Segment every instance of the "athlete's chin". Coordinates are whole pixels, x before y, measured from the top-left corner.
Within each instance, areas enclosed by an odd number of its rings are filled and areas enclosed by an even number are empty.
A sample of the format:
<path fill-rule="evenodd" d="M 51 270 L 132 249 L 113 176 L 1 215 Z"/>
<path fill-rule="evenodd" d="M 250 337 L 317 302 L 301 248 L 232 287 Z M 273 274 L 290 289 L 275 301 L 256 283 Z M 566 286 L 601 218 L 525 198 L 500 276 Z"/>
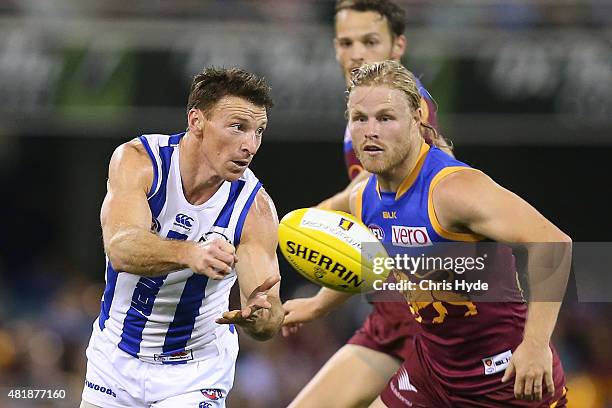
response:
<path fill-rule="evenodd" d="M 364 169 L 365 170 L 370 173 L 376 174 L 380 174 L 386 172 L 389 166 L 386 161 L 380 160 L 364 159 L 360 160 Z"/>
<path fill-rule="evenodd" d="M 247 168 L 248 167 L 243 167 L 245 168 L 237 169 L 238 168 L 227 169 L 222 176 L 223 179 L 230 182 L 236 181 L 242 177 Z"/>
<path fill-rule="evenodd" d="M 244 173 L 244 171 L 243 171 L 238 174 L 236 173 L 229 173 L 224 176 L 223 179 L 227 181 L 232 182 L 237 180 L 241 178 Z"/>

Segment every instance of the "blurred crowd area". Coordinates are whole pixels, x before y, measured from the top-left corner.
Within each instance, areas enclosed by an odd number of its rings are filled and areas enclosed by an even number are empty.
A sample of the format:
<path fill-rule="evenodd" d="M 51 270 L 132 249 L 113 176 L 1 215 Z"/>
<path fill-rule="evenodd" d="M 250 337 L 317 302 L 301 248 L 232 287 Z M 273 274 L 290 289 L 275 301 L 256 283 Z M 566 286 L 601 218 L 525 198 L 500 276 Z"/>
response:
<path fill-rule="evenodd" d="M 12 387 L 66 389 L 66 401 L 16 401 L 0 395 L 0 408 L 76 406 L 83 386 L 86 347 L 104 286 L 103 257 L 97 218 L 105 183 L 106 165 L 112 147 L 142 132 L 179 130 L 184 127 L 184 105 L 191 76 L 208 64 L 238 65 L 265 75 L 272 84 L 277 106 L 272 113 L 268 139 L 287 144 L 294 138 L 324 142 L 291 161 L 303 161 L 316 152 L 338 150 L 336 167 L 338 183 L 327 186 L 330 193 L 345 183 L 340 144 L 344 125 L 343 81 L 332 50 L 333 1 L 268 0 L 258 1 L 201 0 L 153 1 L 0 0 L 0 180 L 5 192 L 0 208 L 6 233 L 0 234 L 0 392 L 5 393 Z M 538 143 L 546 147 L 557 144 L 612 145 L 612 2 L 605 0 L 548 0 L 534 1 L 470 0 L 434 1 L 399 1 L 408 11 L 408 66 L 419 74 L 438 102 L 443 130 L 458 145 Z M 229 408 L 284 407 L 363 321 L 370 305 L 357 298 L 335 313 L 305 327 L 296 335 L 259 344 L 242 335 L 235 385 L 228 402 Z M 567 373 L 571 408 L 612 408 L 612 305 L 608 303 L 579 303 L 571 299 L 564 304 L 554 338 Z M 268 185 L 281 186 L 275 196 L 279 211 L 312 204 L 323 195 L 295 204 L 302 192 L 289 182 L 263 178 Z M 317 289 L 283 267 L 283 299 L 309 295 Z M 578 240 L 607 239 L 606 221 L 569 223 L 582 232 Z M 584 169 L 608 169 L 601 158 L 590 162 L 588 150 L 582 149 Z M 567 157 L 558 163 L 559 177 L 565 177 Z M 593 178 L 581 178 L 578 183 L 606 186 Z M 588 202 L 574 216 L 590 215 Z M 88 138 L 105 141 L 87 147 Z M 503 162 L 503 155 L 488 160 Z"/>
<path fill-rule="evenodd" d="M 118 18 L 135 16 L 173 19 L 178 18 L 212 20 L 220 18 L 235 21 L 260 22 L 280 21 L 290 23 L 327 21 L 333 16 L 334 0 L 285 0 L 281 1 L 269 0 L 252 1 L 246 0 L 179 0 L 172 2 L 139 0 L 127 3 L 117 0 L 94 0 L 86 2 L 80 2 L 76 0 L 31 0 L 17 1 L 5 0 L 0 3 L 0 12 L 9 15 L 53 16 L 62 18 L 76 16 L 93 16 L 103 18 Z M 398 0 L 397 2 L 411 11 L 407 15 L 409 23 L 428 24 L 439 24 L 445 22 L 449 25 L 454 25 L 454 21 L 463 19 L 474 20 L 481 24 L 518 24 L 522 25 L 537 24 L 553 24 L 575 22 L 597 25 L 610 23 L 612 17 L 603 11 L 609 11 L 609 4 L 604 0 L 565 0 L 561 1 L 547 0 L 502 1 L 490 0 L 451 0 L 443 3 L 431 0 Z"/>
<path fill-rule="evenodd" d="M 280 140 L 289 138 L 335 141 L 333 132 L 304 133 L 311 122 L 337 125 L 343 118 L 343 80 L 332 49 L 334 0 L 292 0 L 138 1 L 4 0 L 0 2 L 0 134 L 12 134 L 35 118 L 45 118 L 46 129 L 32 128 L 30 132 L 40 134 L 51 131 L 67 135 L 115 135 L 142 131 L 144 116 L 151 129 L 178 123 L 191 77 L 205 65 L 237 65 L 266 77 L 272 84 L 276 118 L 269 136 Z M 420 77 L 440 106 L 443 131 L 451 122 L 463 124 L 452 133 L 458 142 L 503 142 L 516 132 L 517 126 L 541 127 L 543 123 L 561 123 L 561 131 L 539 128 L 537 141 L 550 142 L 551 135 L 565 143 L 574 142 L 574 130 L 587 128 L 589 132 L 581 137 L 588 142 L 610 141 L 612 94 L 606 90 L 612 88 L 612 3 L 605 0 L 545 0 L 505 1 L 499 0 L 399 1 L 407 11 L 407 52 L 404 63 Z M 481 113 L 515 114 L 505 132 L 494 135 L 469 126 Z M 533 116 L 550 115 L 542 122 Z M 294 132 L 288 129 L 297 121 Z"/>

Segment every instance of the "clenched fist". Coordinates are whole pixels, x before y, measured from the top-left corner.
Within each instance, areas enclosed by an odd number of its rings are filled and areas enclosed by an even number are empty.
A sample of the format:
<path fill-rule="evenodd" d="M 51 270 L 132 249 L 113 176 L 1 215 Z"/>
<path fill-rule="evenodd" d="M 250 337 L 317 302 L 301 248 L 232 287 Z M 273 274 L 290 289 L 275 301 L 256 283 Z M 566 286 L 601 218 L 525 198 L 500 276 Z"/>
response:
<path fill-rule="evenodd" d="M 207 241 L 194 245 L 189 252 L 187 259 L 187 264 L 195 273 L 204 275 L 215 280 L 221 280 L 232 271 L 234 264 L 238 261 L 235 248 L 232 244 L 222 239 L 216 239 L 211 241 Z"/>

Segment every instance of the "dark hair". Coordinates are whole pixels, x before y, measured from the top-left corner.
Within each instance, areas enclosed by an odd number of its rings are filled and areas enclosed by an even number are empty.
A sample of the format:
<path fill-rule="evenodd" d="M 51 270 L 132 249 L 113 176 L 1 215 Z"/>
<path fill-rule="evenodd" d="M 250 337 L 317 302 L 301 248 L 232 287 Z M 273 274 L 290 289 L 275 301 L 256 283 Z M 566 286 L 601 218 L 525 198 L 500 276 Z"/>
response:
<path fill-rule="evenodd" d="M 260 107 L 271 108 L 273 103 L 270 93 L 270 88 L 264 80 L 264 79 L 238 68 L 224 68 L 208 67 L 200 73 L 194 76 L 192 83 L 187 106 L 187 111 L 193 108 L 197 108 L 206 112 L 225 96 L 233 96 L 240 97 Z"/>
<path fill-rule="evenodd" d="M 386 18 L 390 31 L 393 37 L 397 37 L 403 34 L 405 30 L 405 11 L 395 3 L 389 0 L 337 0 L 335 8 L 335 16 L 342 10 L 348 9 L 362 12 L 373 11 Z"/>

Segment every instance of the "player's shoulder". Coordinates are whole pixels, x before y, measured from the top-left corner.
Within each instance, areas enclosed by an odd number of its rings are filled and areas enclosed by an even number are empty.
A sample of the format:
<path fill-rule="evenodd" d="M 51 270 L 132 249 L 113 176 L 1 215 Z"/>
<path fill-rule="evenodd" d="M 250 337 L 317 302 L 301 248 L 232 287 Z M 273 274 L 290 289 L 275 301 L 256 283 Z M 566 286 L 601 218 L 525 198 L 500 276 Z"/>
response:
<path fill-rule="evenodd" d="M 433 175 L 444 169 L 448 167 L 463 167 L 472 168 L 469 164 L 459 160 L 444 150 L 439 147 L 435 146 L 431 146 L 428 151 L 426 160 L 425 169 Z"/>
<path fill-rule="evenodd" d="M 134 183 L 145 186 L 150 187 L 154 176 L 154 171 L 151 160 L 143 143 L 137 137 L 118 146 L 114 151 L 111 158 L 109 166 L 109 178 L 112 180 L 122 180 L 131 179 L 130 185 Z"/>
<path fill-rule="evenodd" d="M 272 239 L 276 246 L 276 233 L 279 223 L 277 212 L 273 200 L 263 187 L 258 189 L 254 197 L 252 204 L 248 210 L 248 214 L 245 220 L 240 241 L 241 243 L 257 241 L 259 242 L 264 241 L 268 238 Z"/>
<path fill-rule="evenodd" d="M 263 217 L 269 217 L 275 219 L 278 224 L 278 221 L 276 209 L 273 201 L 271 197 L 266 190 L 262 186 L 257 192 L 255 196 L 253 205 L 250 209 L 256 214 Z"/>
<path fill-rule="evenodd" d="M 119 145 L 114 151 L 111 160 L 116 161 L 123 163 L 134 163 L 145 162 L 145 159 L 148 159 L 148 154 L 146 149 L 143 143 L 138 137 L 129 141 Z"/>
<path fill-rule="evenodd" d="M 351 214 L 361 219 L 361 203 L 363 192 L 370 180 L 374 176 L 370 175 L 370 176 L 359 182 L 354 185 L 351 190 L 349 196 L 349 207 Z"/>
<path fill-rule="evenodd" d="M 477 199 L 480 195 L 492 181 L 486 174 L 481 171 L 468 166 L 452 166 L 442 169 L 436 176 L 432 184 L 433 199 L 437 204 L 447 203 L 450 207 L 467 199 Z"/>

